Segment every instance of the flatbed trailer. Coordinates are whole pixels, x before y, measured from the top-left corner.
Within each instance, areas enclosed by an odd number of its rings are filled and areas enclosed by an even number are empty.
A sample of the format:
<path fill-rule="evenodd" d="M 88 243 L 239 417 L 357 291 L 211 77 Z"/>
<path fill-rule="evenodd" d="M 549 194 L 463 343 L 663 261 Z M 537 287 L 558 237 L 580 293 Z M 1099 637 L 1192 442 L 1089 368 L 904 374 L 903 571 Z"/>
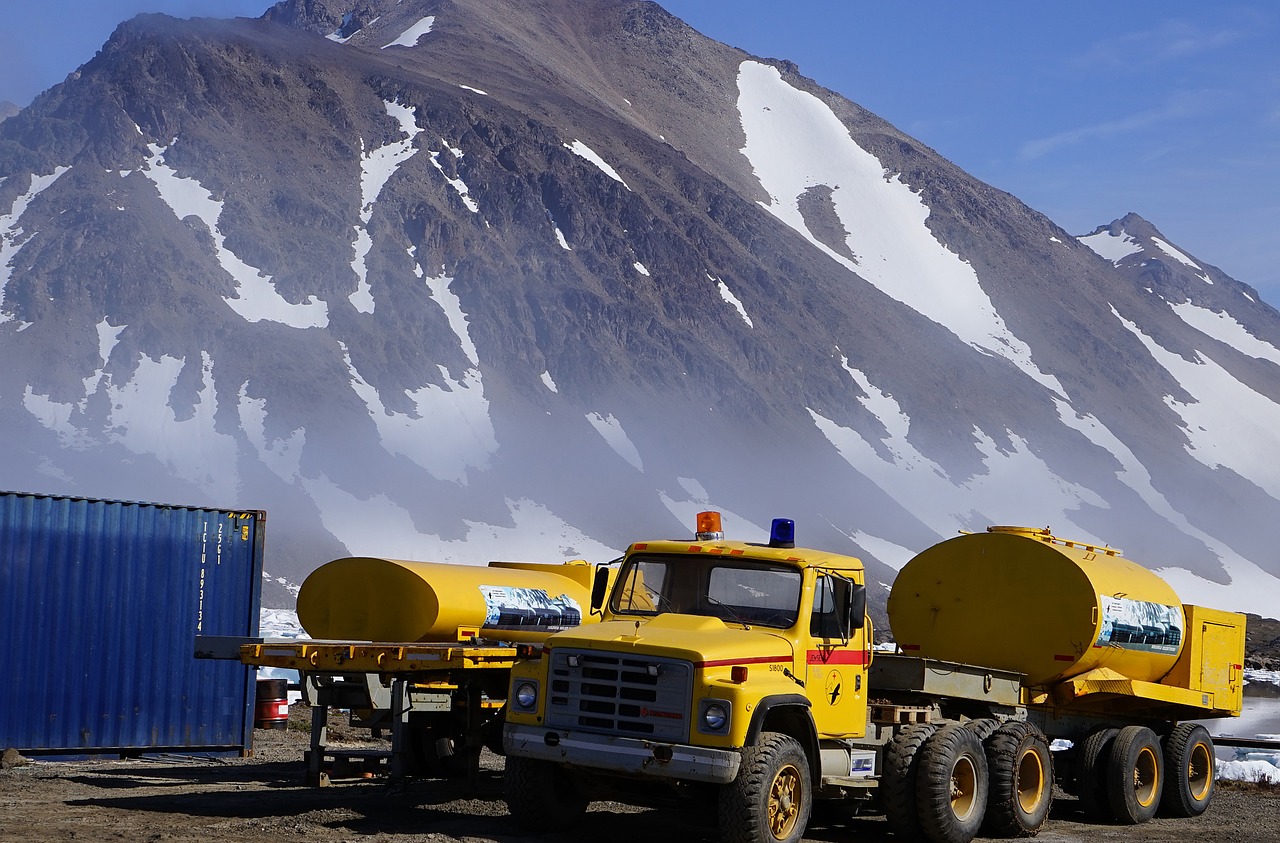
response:
<path fill-rule="evenodd" d="M 235 658 L 245 665 L 298 671 L 304 704 L 311 707 L 310 748 L 306 755 L 306 783 L 323 787 L 339 776 L 329 770 L 384 768 L 394 783 L 412 775 L 474 776 L 482 746 L 500 747 L 501 715 L 512 665 L 533 646 L 467 642 L 364 642 L 281 639 L 273 640 L 198 642 L 197 654 L 212 658 Z M 350 710 L 352 726 L 368 728 L 376 738 L 386 732 L 391 740 L 389 750 L 329 747 L 329 710 Z"/>

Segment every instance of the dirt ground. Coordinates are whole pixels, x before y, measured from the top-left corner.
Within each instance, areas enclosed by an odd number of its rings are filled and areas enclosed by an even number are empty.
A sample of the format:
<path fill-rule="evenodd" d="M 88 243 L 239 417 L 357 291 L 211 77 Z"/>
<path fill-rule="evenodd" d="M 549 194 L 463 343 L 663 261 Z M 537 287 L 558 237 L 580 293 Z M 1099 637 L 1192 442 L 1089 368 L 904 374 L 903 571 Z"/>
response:
<path fill-rule="evenodd" d="M 257 730 L 252 758 L 212 759 L 171 755 L 144 759 L 104 759 L 71 762 L 38 760 L 0 772 L 0 841 L 7 843 L 128 840 L 143 843 L 216 840 L 231 843 L 277 843 L 297 840 L 324 843 L 489 843 L 529 840 L 632 843 L 716 841 L 716 829 L 707 815 L 672 809 L 654 810 L 597 802 L 572 835 L 527 835 L 512 825 L 502 799 L 502 758 L 485 753 L 478 781 L 415 780 L 392 788 L 383 777 L 341 780 L 322 788 L 303 784 L 303 757 L 309 739 L 304 723 L 296 720 L 289 731 Z M 1139 826 L 1092 825 L 1081 822 L 1074 799 L 1061 797 L 1037 839 L 1049 843 L 1124 841 L 1128 843 L 1182 843 L 1191 839 L 1213 843 L 1280 843 L 1280 791 L 1220 789 L 1208 813 L 1193 820 L 1158 820 Z M 852 816 L 833 807 L 819 806 L 805 839 L 809 841 L 895 843 L 881 816 Z M 335 729 L 334 744 L 354 741 L 368 733 L 342 733 Z"/>

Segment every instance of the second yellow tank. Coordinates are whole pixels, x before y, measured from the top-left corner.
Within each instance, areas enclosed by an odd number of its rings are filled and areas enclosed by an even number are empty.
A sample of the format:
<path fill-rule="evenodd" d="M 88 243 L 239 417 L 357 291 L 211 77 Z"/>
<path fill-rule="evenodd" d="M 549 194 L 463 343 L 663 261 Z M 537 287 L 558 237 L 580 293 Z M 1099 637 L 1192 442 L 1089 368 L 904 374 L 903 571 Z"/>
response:
<path fill-rule="evenodd" d="M 1177 661 L 1184 639 L 1183 607 L 1175 591 L 1155 573 L 1119 555 L 1114 548 L 1056 538 L 1047 530 L 993 526 L 985 533 L 966 534 L 940 543 L 918 554 L 898 573 L 887 605 L 894 639 L 905 653 L 931 658 L 1023 672 L 1029 685 L 1047 684 L 1105 666 L 1134 680 L 1156 682 L 1169 673 Z"/>

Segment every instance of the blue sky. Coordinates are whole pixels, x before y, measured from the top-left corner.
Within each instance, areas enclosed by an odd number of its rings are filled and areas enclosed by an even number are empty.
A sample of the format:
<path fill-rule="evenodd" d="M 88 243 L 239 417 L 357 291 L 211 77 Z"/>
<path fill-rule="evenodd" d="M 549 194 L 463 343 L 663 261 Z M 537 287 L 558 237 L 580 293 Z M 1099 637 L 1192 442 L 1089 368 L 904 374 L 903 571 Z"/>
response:
<path fill-rule="evenodd" d="M 704 33 L 757 55 L 791 59 L 805 75 L 873 111 L 978 177 L 1018 197 L 1076 235 L 1132 211 L 1145 216 L 1179 247 L 1260 289 L 1268 302 L 1280 306 L 1280 3 L 1188 0 L 1132 0 L 1126 3 L 1046 3 L 1021 0 L 786 0 L 663 0 L 663 6 Z M 145 10 L 181 16 L 259 16 L 270 0 L 47 0 L 7 9 L 0 39 L 0 97 L 22 105 L 92 57 L 119 22 Z"/>

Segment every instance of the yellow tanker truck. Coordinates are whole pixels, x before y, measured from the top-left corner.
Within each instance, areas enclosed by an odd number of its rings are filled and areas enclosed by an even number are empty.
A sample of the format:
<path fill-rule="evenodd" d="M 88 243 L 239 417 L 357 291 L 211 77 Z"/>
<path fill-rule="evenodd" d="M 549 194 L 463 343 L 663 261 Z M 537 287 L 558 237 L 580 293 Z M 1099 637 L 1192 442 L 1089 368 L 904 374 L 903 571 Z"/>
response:
<path fill-rule="evenodd" d="M 701 513 L 694 539 L 637 542 L 595 582 L 590 607 L 602 622 L 549 635 L 534 657 L 513 664 L 504 730 L 506 800 L 516 822 L 536 831 L 558 830 L 574 822 L 594 798 L 639 802 L 686 798 L 716 805 L 723 838 L 732 843 L 785 843 L 802 838 L 815 800 L 841 800 L 883 812 L 896 836 L 947 843 L 966 843 L 979 833 L 1010 837 L 1035 835 L 1049 814 L 1054 781 L 1076 796 L 1090 817 L 1138 824 L 1157 814 L 1192 817 L 1206 810 L 1214 789 L 1214 749 L 1209 734 L 1192 720 L 1239 715 L 1242 703 L 1244 616 L 1182 604 L 1167 583 L 1111 548 L 1060 539 L 1045 530 L 999 527 L 942 542 L 915 557 L 898 575 L 887 605 L 897 654 L 873 652 L 863 565 L 855 558 L 794 546 L 794 523 L 776 519 L 767 544 L 725 540 L 717 513 Z"/>

